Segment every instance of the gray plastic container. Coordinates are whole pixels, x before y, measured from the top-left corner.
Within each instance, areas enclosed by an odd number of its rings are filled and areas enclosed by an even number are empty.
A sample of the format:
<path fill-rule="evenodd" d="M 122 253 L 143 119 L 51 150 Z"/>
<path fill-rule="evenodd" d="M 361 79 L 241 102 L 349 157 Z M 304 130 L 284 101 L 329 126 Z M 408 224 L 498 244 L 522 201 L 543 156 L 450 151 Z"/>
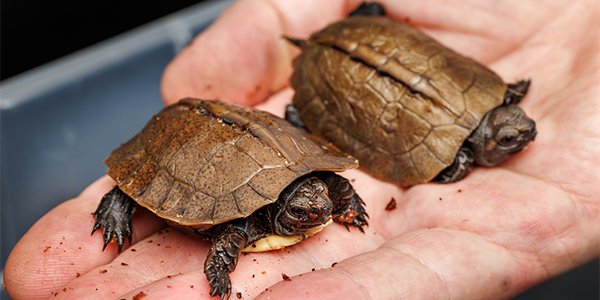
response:
<path fill-rule="evenodd" d="M 167 63 L 198 33 L 211 23 L 232 1 L 206 2 L 179 12 L 26 73 L 3 82 L 0 86 L 0 202 L 1 265 L 2 271 L 8 255 L 18 240 L 36 220 L 57 204 L 78 194 L 93 181 L 104 174 L 106 167 L 102 161 L 113 149 L 139 131 L 149 118 L 163 106 L 159 93 L 160 78 Z M 598 299 L 598 262 L 595 261 L 557 280 L 553 280 L 522 295 L 519 299 L 529 299 L 576 296 L 580 299 Z M 8 298 L 3 288 L 0 296 Z"/>

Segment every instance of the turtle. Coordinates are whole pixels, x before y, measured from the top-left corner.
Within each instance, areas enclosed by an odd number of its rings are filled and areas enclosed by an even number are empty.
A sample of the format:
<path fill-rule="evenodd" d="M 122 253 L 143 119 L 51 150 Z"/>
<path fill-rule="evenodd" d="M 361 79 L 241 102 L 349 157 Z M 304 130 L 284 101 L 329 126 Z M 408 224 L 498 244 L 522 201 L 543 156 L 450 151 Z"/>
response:
<path fill-rule="evenodd" d="M 211 296 L 219 295 L 221 299 L 230 298 L 231 286 L 229 275 L 235 269 L 241 251 L 268 251 L 297 243 L 320 230 L 331 221 L 364 231 L 363 227 L 368 225 L 365 204 L 348 180 L 336 173 L 358 167 L 357 160 L 270 113 L 213 100 L 187 98 L 166 107 L 154 116 L 137 135 L 113 151 L 105 161 L 108 167 L 107 174 L 116 182 L 116 186 L 103 196 L 93 215 L 95 219 L 92 234 L 99 229 L 103 230 L 104 250 L 111 240 L 115 241 L 120 252 L 127 237 L 131 245 L 131 218 L 139 204 L 171 225 L 191 235 L 208 240 L 211 244 L 204 266 L 204 272 L 211 288 Z"/>
<path fill-rule="evenodd" d="M 537 135 L 535 123 L 518 105 L 528 91 L 531 80 L 521 80 L 508 85 L 489 68 L 444 46 L 415 27 L 385 17 L 385 10 L 380 4 L 370 3 L 362 5 L 347 18 L 328 25 L 305 40 L 286 36 L 287 40 L 301 48 L 301 53 L 294 61 L 294 69 L 290 82 L 295 92 L 291 104 L 286 107 L 286 120 L 333 143 L 342 150 L 358 158 L 361 167 L 374 177 L 406 187 L 431 181 L 445 183 L 455 182 L 463 178 L 476 166 L 495 166 L 526 147 Z"/>

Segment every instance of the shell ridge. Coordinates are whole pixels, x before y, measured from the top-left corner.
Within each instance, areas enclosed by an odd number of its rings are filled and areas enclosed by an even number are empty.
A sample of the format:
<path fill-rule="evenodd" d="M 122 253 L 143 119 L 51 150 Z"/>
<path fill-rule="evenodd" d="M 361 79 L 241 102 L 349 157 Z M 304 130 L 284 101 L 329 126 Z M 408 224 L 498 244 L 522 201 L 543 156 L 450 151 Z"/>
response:
<path fill-rule="evenodd" d="M 267 126 L 261 126 L 256 123 L 259 120 L 253 120 L 245 116 L 239 112 L 230 110 L 228 111 L 224 108 L 222 104 L 206 100 L 207 104 L 203 105 L 208 113 L 219 119 L 224 120 L 226 124 L 230 125 L 234 124 L 249 132 L 263 143 L 278 152 L 289 160 L 293 161 L 293 156 L 281 144 L 274 136 L 274 135 Z M 267 121 L 271 125 L 280 127 L 268 117 L 265 117 L 262 113 L 258 112 L 256 113 L 265 119 L 261 121 Z M 246 108 L 235 106 L 240 111 L 245 112 Z"/>
<path fill-rule="evenodd" d="M 329 36 L 326 34 L 321 34 L 316 42 L 322 46 L 331 48 L 345 53 L 353 58 L 357 59 L 374 68 L 383 74 L 387 74 L 403 85 L 411 92 L 424 94 L 431 99 L 450 114 L 458 115 L 459 113 L 445 100 L 434 86 L 429 83 L 429 79 L 415 72 L 396 59 L 387 57 L 385 53 L 381 53 L 367 44 L 349 41 L 341 37 Z"/>

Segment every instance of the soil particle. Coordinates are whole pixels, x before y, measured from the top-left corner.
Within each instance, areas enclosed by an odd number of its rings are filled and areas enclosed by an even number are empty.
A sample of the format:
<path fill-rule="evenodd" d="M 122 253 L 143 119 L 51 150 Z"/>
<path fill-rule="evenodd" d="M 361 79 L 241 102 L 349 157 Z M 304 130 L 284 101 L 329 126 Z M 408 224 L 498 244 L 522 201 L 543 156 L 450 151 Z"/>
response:
<path fill-rule="evenodd" d="M 391 197 L 390 201 L 388 203 L 385 208 L 386 211 L 390 211 L 395 209 L 397 208 L 397 204 L 395 198 L 393 197 Z"/>

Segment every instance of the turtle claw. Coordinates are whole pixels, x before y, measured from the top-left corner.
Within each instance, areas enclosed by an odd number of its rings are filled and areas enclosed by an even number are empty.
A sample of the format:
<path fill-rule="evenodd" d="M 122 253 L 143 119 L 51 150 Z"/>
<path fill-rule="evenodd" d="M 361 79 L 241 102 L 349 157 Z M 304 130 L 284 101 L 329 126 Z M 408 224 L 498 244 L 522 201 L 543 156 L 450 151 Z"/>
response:
<path fill-rule="evenodd" d="M 93 235 L 97 229 L 103 229 L 103 246 L 102 250 L 104 251 L 110 242 L 110 241 L 114 239 L 117 245 L 118 251 L 121 252 L 124 244 L 124 238 L 127 237 L 131 244 L 132 233 L 131 228 L 131 217 L 135 209 L 135 202 L 132 200 L 116 187 L 103 197 L 97 209 L 93 214 L 95 221 L 91 234 Z"/>
<path fill-rule="evenodd" d="M 365 232 L 362 226 L 368 226 L 368 220 L 367 222 L 368 215 L 364 209 L 362 200 L 360 201 L 355 201 L 342 213 L 334 217 L 334 219 L 336 222 L 345 226 L 347 230 L 351 230 L 349 228 L 350 226 L 355 227 L 363 233 Z"/>
<path fill-rule="evenodd" d="M 224 276 L 220 276 L 213 279 L 215 280 L 210 283 L 211 287 L 210 295 L 213 296 L 219 295 L 220 300 L 229 299 L 231 294 L 231 283 L 228 275 L 227 274 Z"/>

